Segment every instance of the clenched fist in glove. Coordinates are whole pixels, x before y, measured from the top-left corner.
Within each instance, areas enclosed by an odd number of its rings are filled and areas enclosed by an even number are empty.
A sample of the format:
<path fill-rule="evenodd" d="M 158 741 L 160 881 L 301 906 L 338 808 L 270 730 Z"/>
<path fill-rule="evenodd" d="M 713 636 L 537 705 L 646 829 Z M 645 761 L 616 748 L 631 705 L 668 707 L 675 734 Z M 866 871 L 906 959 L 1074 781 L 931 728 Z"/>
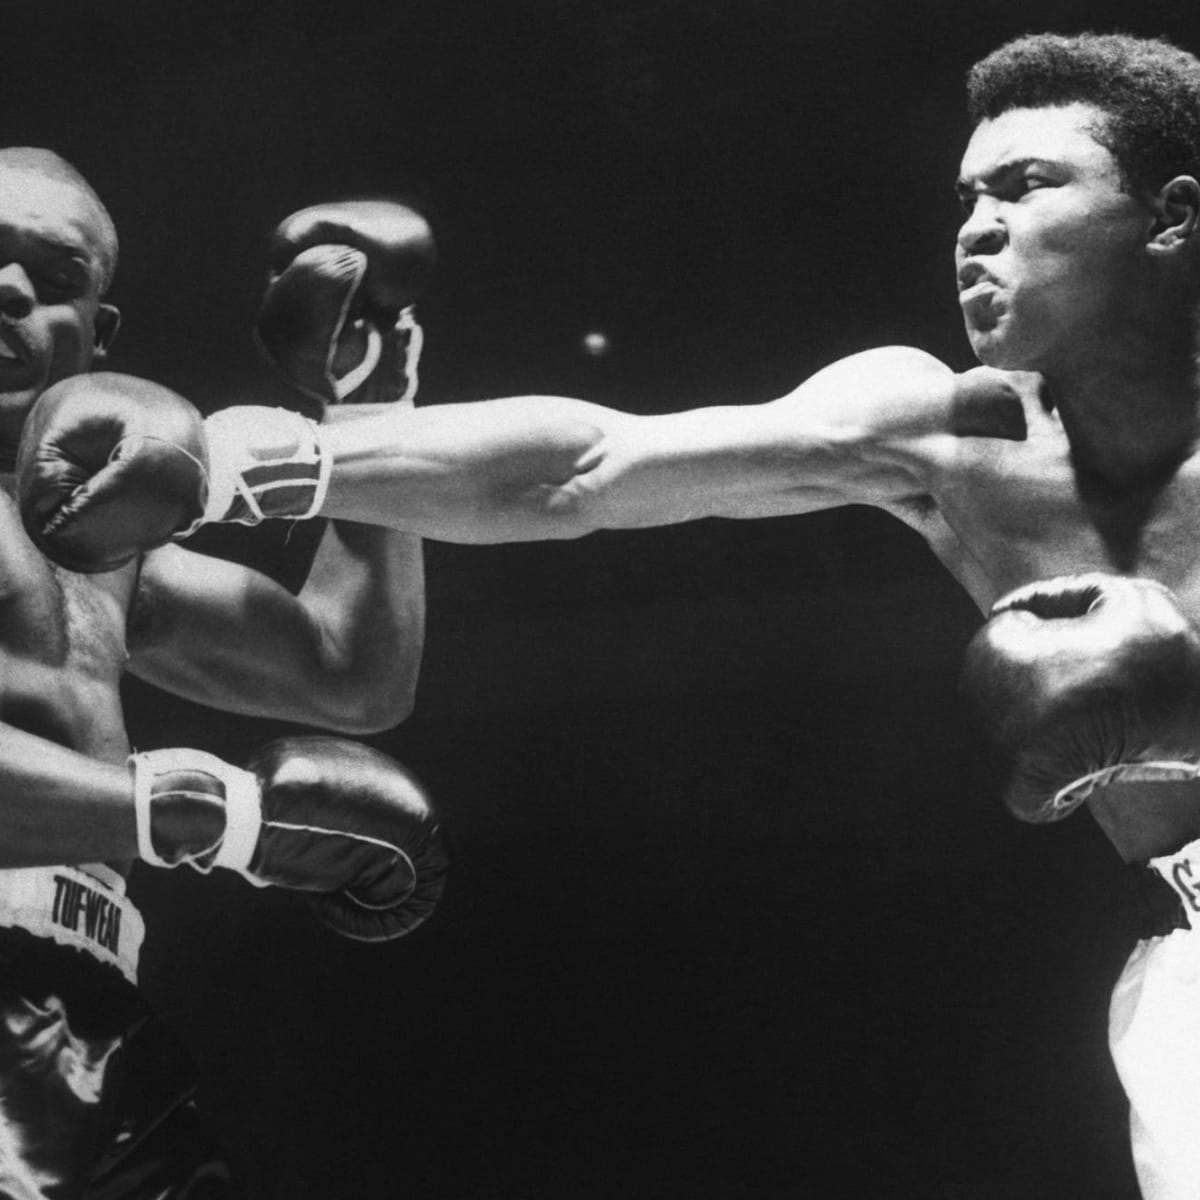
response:
<path fill-rule="evenodd" d="M 243 770 L 204 752 L 186 749 L 158 750 L 132 755 L 139 854 L 144 861 L 163 868 L 186 864 L 205 874 L 217 866 L 235 870 L 257 886 L 275 886 L 303 892 L 321 920 L 342 935 L 367 942 L 399 938 L 423 922 L 434 909 L 443 890 L 447 865 L 436 819 L 420 785 L 393 759 L 360 743 L 332 737 L 308 736 L 279 739 L 260 749 Z"/>
<path fill-rule="evenodd" d="M 423 335 L 412 306 L 427 284 L 437 258 L 432 232 L 424 216 L 408 206 L 391 200 L 359 199 L 313 206 L 290 215 L 275 230 L 269 252 L 269 278 L 254 332 L 266 356 L 296 388 L 298 406 L 306 415 L 320 419 L 326 405 L 345 401 L 379 403 L 413 398 Z"/>
<path fill-rule="evenodd" d="M 205 522 L 231 522 L 252 525 L 267 517 L 298 519 L 315 516 L 321 508 L 332 464 L 317 423 L 284 408 L 238 407 L 221 410 L 205 420 L 191 402 L 159 384 L 114 372 L 75 376 L 48 389 L 30 410 L 17 454 L 18 506 L 28 535 L 48 558 L 71 570 L 88 573 L 113 570 L 168 540 L 187 536 Z"/>
<path fill-rule="evenodd" d="M 1200 778 L 1200 635 L 1166 587 L 1147 579 L 1088 574 L 1026 585 L 1001 599 L 967 650 L 961 685 L 987 732 L 1010 759 L 1004 797 L 1010 810 L 1024 821 L 1043 822 L 1061 818 L 1085 800 L 1101 800 L 1110 788 L 1135 804 L 1152 801 L 1156 785 Z"/>

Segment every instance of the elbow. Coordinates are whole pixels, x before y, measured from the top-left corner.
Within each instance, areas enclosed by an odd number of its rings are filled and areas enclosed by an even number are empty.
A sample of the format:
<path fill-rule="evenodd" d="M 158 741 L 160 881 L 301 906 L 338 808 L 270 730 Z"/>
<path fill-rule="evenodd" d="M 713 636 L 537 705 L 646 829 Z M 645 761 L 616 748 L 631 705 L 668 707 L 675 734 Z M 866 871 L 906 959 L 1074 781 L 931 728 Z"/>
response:
<path fill-rule="evenodd" d="M 519 493 L 507 498 L 507 505 L 518 513 L 518 527 L 533 529 L 539 539 L 566 540 L 578 538 L 605 527 L 601 512 L 601 497 L 584 476 L 574 476 L 562 482 L 545 482 L 523 488 Z"/>
<path fill-rule="evenodd" d="M 557 470 L 548 470 L 491 499 L 499 508 L 515 513 L 517 529 L 532 529 L 539 539 L 573 539 L 612 526 L 605 510 L 609 507 L 608 484 L 609 473 L 602 469 L 605 459 L 602 446 L 595 446 L 589 453 L 559 464 Z"/>
<path fill-rule="evenodd" d="M 353 705 L 346 708 L 340 732 L 356 736 L 366 736 L 385 733 L 406 721 L 413 713 L 415 706 L 415 688 L 409 689 L 390 688 L 386 691 L 358 697 Z"/>
<path fill-rule="evenodd" d="M 388 732 L 409 718 L 414 710 L 414 696 L 410 693 L 401 696 L 390 691 L 387 695 L 348 695 L 342 702 L 327 707 L 311 715 L 309 722 L 332 733 L 347 736 L 369 736 Z"/>
<path fill-rule="evenodd" d="M 600 511 L 606 463 L 611 452 L 607 431 L 585 417 L 562 418 L 555 408 L 534 407 L 535 420 L 523 428 L 520 443 L 499 460 L 476 494 L 483 525 L 501 534 L 485 540 L 540 540 L 576 538 L 605 526 Z"/>
<path fill-rule="evenodd" d="M 349 736 L 367 736 L 388 732 L 408 719 L 414 711 L 419 666 L 418 662 L 411 664 L 392 664 L 389 671 L 370 671 L 363 675 L 341 676 L 327 681 L 326 686 L 311 689 L 316 709 L 308 715 L 309 722 L 333 733 Z"/>

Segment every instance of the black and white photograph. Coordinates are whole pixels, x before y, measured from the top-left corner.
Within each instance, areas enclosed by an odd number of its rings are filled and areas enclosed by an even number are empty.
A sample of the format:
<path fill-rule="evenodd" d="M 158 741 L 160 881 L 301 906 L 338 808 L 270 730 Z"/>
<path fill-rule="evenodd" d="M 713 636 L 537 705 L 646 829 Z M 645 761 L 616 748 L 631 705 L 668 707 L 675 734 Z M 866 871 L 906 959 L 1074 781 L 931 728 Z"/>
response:
<path fill-rule="evenodd" d="M 824 3 L 805 0 L 164 0 L 9 0 L 0 23 L 0 1198 L 27 1200 L 1200 1200 L 1200 8 L 1164 0 Z"/>

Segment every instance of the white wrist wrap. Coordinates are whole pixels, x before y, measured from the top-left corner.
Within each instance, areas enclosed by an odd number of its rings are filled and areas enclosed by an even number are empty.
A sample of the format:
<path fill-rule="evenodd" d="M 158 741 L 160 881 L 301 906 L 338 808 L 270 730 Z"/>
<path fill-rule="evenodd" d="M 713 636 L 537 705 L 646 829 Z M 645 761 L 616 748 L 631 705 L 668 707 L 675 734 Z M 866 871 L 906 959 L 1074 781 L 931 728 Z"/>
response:
<path fill-rule="evenodd" d="M 209 776 L 217 786 L 224 801 L 224 829 L 210 862 L 185 859 L 203 873 L 216 866 L 235 870 L 255 882 L 247 873 L 261 827 L 261 794 L 258 779 L 253 773 L 234 766 L 207 752 L 184 748 L 169 748 L 130 755 L 129 763 L 133 767 L 135 808 L 139 857 L 151 865 L 165 867 L 177 865 L 162 858 L 155 849 L 152 834 L 152 802 L 171 789 L 163 784 L 164 777 L 173 773 L 199 773 Z M 204 790 L 203 797 L 211 800 L 214 793 Z M 173 794 L 182 795 L 176 787 Z"/>
<path fill-rule="evenodd" d="M 416 319 L 413 305 L 402 310 L 396 327 L 405 339 L 404 390 L 398 399 L 401 404 L 410 403 L 415 399 L 419 385 L 418 372 L 424 337 L 422 327 Z"/>
<path fill-rule="evenodd" d="M 1200 764 L 1181 761 L 1149 761 L 1118 764 L 1097 770 L 1079 778 L 1059 790 L 1050 801 L 1050 809 L 1054 819 L 1065 815 L 1087 799 L 1097 790 L 1114 783 L 1177 782 L 1200 778 Z"/>
<path fill-rule="evenodd" d="M 322 426 L 291 410 L 261 406 L 239 406 L 218 411 L 205 420 L 209 462 L 207 495 L 204 513 L 188 535 L 200 524 L 225 521 L 254 526 L 266 518 L 306 519 L 317 516 L 325 500 L 333 459 L 324 444 Z"/>
<path fill-rule="evenodd" d="M 401 310 L 394 327 L 403 361 L 400 365 L 400 390 L 396 395 L 379 397 L 378 401 L 395 401 L 402 404 L 413 402 L 419 386 L 418 372 L 423 343 L 423 329 L 415 317 L 415 308 L 411 305 Z M 362 386 L 373 375 L 380 363 L 384 349 L 383 337 L 375 324 L 364 319 L 356 325 L 365 331 L 367 345 L 362 362 L 341 377 L 334 377 L 331 363 L 337 348 L 336 340 L 331 346 L 327 374 L 333 386 L 335 401 L 340 403 Z"/>
<path fill-rule="evenodd" d="M 365 382 L 378 366 L 382 353 L 382 337 L 377 327 L 372 323 L 361 321 L 361 325 L 365 330 L 367 345 L 363 360 L 358 366 L 339 378 L 333 375 L 331 361 L 337 352 L 337 340 L 331 343 L 329 354 L 330 364 L 326 367 L 333 384 L 336 401 L 342 401 Z"/>

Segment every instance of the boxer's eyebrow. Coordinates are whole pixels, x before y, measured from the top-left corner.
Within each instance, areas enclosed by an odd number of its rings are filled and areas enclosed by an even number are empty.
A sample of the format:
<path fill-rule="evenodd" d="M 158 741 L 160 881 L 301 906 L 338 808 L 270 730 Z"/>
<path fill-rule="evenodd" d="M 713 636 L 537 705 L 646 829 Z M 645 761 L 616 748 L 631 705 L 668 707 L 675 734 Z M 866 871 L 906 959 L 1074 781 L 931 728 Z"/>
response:
<path fill-rule="evenodd" d="M 956 194 L 961 198 L 971 196 L 980 190 L 992 190 L 1033 167 L 1054 171 L 1058 165 L 1042 156 L 1031 155 L 1002 161 L 994 164 L 985 170 L 972 175 L 960 176 L 955 185 Z"/>
<path fill-rule="evenodd" d="M 0 221 L 0 239 L 7 238 L 11 244 L 23 244 L 48 257 L 70 258 L 86 264 L 92 262 L 96 255 L 86 236 L 71 237 L 58 235 L 47 231 L 31 229 Z"/>

